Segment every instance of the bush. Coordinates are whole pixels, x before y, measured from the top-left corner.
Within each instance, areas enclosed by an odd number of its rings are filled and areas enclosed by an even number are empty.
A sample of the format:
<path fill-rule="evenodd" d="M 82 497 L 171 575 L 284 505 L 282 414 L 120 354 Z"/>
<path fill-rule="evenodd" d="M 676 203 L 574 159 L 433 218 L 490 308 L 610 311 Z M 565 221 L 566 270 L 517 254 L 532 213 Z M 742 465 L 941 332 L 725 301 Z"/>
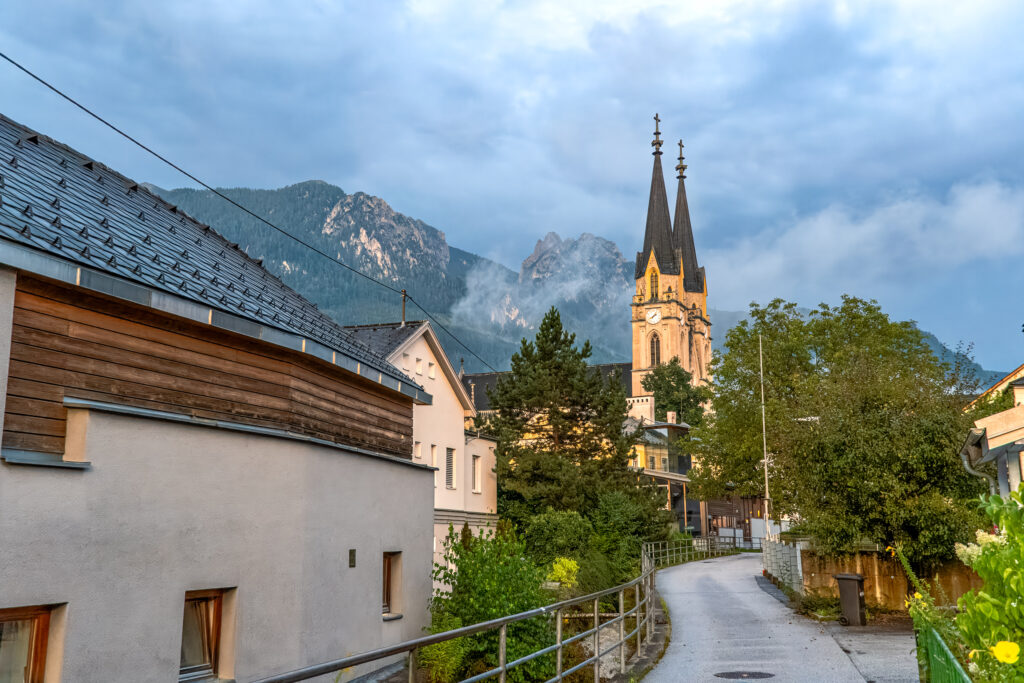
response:
<path fill-rule="evenodd" d="M 528 554 L 540 565 L 547 565 L 559 557 L 578 559 L 584 554 L 594 532 L 591 523 L 575 511 L 556 511 L 550 510 L 533 517 L 527 523 L 524 538 Z"/>
<path fill-rule="evenodd" d="M 420 665 L 427 670 L 427 676 L 430 683 L 452 683 L 460 678 L 459 674 L 464 666 L 468 649 L 466 638 L 457 638 L 424 647 L 420 649 L 417 656 Z M 432 613 L 432 622 L 428 631 L 432 634 L 440 633 L 457 629 L 463 625 L 460 619 L 442 611 Z"/>
<path fill-rule="evenodd" d="M 482 531 L 479 537 L 464 532 L 460 537 L 452 529 L 444 543 L 445 553 L 443 563 L 435 564 L 433 578 L 444 586 L 435 593 L 432 603 L 432 613 L 457 620 L 464 625 L 470 625 L 529 610 L 542 606 L 547 603 L 542 586 L 545 572 L 527 557 L 524 545 L 507 524 L 500 524 L 497 532 Z M 533 619 L 508 625 L 507 660 L 511 661 L 554 643 L 554 636 L 546 619 Z M 460 673 L 492 668 L 498 665 L 498 629 L 463 638 L 467 649 Z M 510 670 L 509 679 L 515 681 L 546 679 L 553 674 L 553 658 L 542 657 Z"/>
<path fill-rule="evenodd" d="M 577 576 L 579 568 L 579 564 L 574 560 L 569 558 L 560 557 L 553 562 L 552 567 L 547 577 L 547 581 L 556 582 L 563 588 L 568 589 L 574 588 L 577 583 Z"/>

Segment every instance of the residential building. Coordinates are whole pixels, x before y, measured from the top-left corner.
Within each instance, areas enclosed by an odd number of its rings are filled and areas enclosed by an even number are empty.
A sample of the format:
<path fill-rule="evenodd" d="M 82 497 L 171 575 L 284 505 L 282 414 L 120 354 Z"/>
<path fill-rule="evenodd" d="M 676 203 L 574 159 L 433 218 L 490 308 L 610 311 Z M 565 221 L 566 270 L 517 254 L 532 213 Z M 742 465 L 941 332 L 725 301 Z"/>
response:
<path fill-rule="evenodd" d="M 410 321 L 346 327 L 354 338 L 387 359 L 432 395 L 432 403 L 415 406 L 413 425 L 413 460 L 435 468 L 434 479 L 433 545 L 436 562 L 443 558 L 443 544 L 450 527 L 459 532 L 466 524 L 476 534 L 485 529 L 494 527 L 497 521 L 497 486 L 494 449 L 497 443 L 493 438 L 465 428 L 477 413 L 472 400 L 444 351 L 432 326 L 426 321 Z"/>
<path fill-rule="evenodd" d="M 413 457 L 413 407 L 430 404 L 430 394 L 385 359 L 369 350 L 237 247 L 141 186 L 90 158 L 0 116 L 0 412 L 3 436 L 0 462 L 0 679 L 37 682 L 253 680 L 421 635 L 429 596 L 431 469 Z"/>
<path fill-rule="evenodd" d="M 1024 449 L 1024 377 L 1004 383 L 1013 391 L 1013 407 L 975 421 L 974 426 L 969 432 L 961 451 L 961 457 L 968 472 L 981 477 L 987 481 L 991 492 L 1004 495 L 1019 488 L 1024 478 L 1022 474 L 1022 453 Z"/>

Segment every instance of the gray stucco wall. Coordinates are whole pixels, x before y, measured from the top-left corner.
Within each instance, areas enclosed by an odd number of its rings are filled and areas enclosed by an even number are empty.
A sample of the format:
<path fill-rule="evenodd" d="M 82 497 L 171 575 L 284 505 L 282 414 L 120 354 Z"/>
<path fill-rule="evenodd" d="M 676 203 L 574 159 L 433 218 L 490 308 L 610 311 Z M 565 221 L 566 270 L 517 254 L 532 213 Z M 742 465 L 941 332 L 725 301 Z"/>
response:
<path fill-rule="evenodd" d="M 0 607 L 68 603 L 56 617 L 46 680 L 71 682 L 174 681 L 178 672 L 184 592 L 188 590 L 233 587 L 235 592 L 234 653 L 226 652 L 225 672 L 246 681 L 422 635 L 430 589 L 433 483 L 429 470 L 299 442 L 136 417 L 73 409 L 69 428 L 85 430 L 83 459 L 92 462 L 92 470 L 80 471 L 0 463 Z M 382 552 L 402 551 L 402 620 L 383 622 L 381 614 Z M 357 549 L 357 567 L 348 568 L 348 549 Z"/>

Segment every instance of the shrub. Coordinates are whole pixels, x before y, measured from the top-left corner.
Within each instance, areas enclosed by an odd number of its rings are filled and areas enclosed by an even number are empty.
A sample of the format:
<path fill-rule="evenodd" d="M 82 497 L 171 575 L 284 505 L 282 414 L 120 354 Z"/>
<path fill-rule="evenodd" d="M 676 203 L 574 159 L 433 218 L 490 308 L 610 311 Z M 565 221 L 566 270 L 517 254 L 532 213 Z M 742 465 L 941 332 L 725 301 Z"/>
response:
<path fill-rule="evenodd" d="M 468 649 L 467 638 L 456 638 L 424 647 L 420 649 L 417 656 L 420 665 L 426 669 L 429 683 L 452 683 L 459 679 L 459 675 L 464 666 Z M 440 633 L 457 629 L 463 625 L 460 619 L 442 611 L 432 613 L 432 623 L 428 630 L 432 634 Z"/>
<path fill-rule="evenodd" d="M 432 603 L 432 612 L 456 619 L 463 625 L 470 625 L 533 609 L 547 604 L 542 587 L 545 572 L 526 556 L 525 547 L 508 525 L 499 524 L 498 532 L 482 531 L 479 537 L 464 533 L 460 537 L 452 529 L 444 543 L 445 553 L 443 563 L 435 564 L 433 578 L 444 586 L 436 591 Z M 543 619 L 533 619 L 508 625 L 507 660 L 512 661 L 553 643 L 554 637 L 549 623 Z M 463 638 L 466 644 L 466 655 L 461 672 L 495 667 L 498 662 L 498 629 Z M 515 681 L 546 679 L 553 674 L 552 657 L 542 657 L 510 670 L 509 679 Z"/>
<path fill-rule="evenodd" d="M 579 565 L 575 560 L 568 558 L 560 557 L 553 562 L 552 566 L 546 580 L 559 583 L 562 588 L 570 589 L 576 586 Z"/>
<path fill-rule="evenodd" d="M 538 564 L 547 565 L 559 557 L 578 559 L 584 554 L 594 533 L 591 523 L 575 511 L 558 511 L 550 510 L 532 517 L 527 524 L 524 537 L 527 552 Z"/>

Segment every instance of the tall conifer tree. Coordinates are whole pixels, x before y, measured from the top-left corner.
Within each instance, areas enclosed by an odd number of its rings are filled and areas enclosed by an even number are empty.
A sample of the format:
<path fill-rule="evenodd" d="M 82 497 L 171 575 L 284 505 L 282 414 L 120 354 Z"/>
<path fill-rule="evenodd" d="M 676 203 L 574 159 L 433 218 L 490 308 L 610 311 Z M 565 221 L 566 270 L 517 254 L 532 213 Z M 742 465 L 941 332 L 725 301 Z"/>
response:
<path fill-rule="evenodd" d="M 592 352 L 588 341 L 576 347 L 575 336 L 564 329 L 558 311 L 552 308 L 545 316 L 533 341 L 523 339 L 519 351 L 511 358 L 511 371 L 501 377 L 490 395 L 491 408 L 496 412 L 484 419 L 484 427 L 499 439 L 496 449 L 500 515 L 520 525 L 533 515 L 548 510 L 577 510 L 586 516 L 595 509 L 602 494 L 620 490 L 644 505 L 652 524 L 648 535 L 656 536 L 666 526 L 657 489 L 628 469 L 628 461 L 637 436 L 624 428 L 627 410 L 625 390 L 617 376 L 606 377 L 586 363 Z"/>

